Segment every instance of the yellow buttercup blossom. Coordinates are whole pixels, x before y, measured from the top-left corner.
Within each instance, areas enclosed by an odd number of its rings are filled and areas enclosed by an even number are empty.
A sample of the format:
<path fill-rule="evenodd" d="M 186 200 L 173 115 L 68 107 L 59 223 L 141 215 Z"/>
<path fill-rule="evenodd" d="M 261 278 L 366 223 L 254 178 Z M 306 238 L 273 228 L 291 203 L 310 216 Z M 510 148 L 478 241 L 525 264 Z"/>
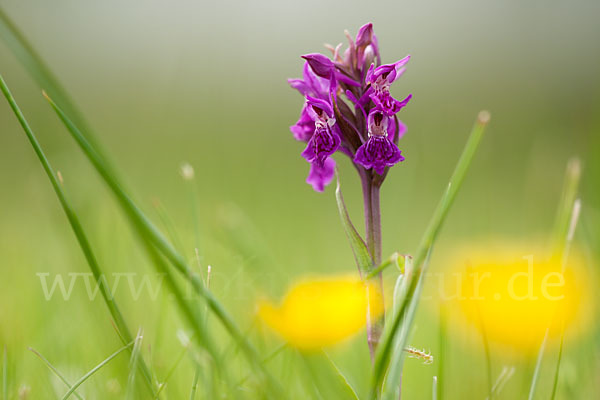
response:
<path fill-rule="evenodd" d="M 373 284 L 364 282 L 357 278 L 344 276 L 306 280 L 299 283 L 290 288 L 279 306 L 274 305 L 270 302 L 264 301 L 259 304 L 258 315 L 269 327 L 275 331 L 291 345 L 301 349 L 316 349 L 338 343 L 360 331 L 366 324 L 368 308 L 372 319 L 379 317 L 383 311 L 383 303 L 381 294 Z"/>
<path fill-rule="evenodd" d="M 566 261 L 557 258 L 544 258 L 541 251 L 533 253 L 524 251 L 522 246 L 508 244 L 499 248 L 463 249 L 457 259 L 444 272 L 445 286 L 440 293 L 451 314 L 458 312 L 452 320 L 457 327 L 463 317 L 467 324 L 486 336 L 490 342 L 510 347 L 525 353 L 535 354 L 548 330 L 550 338 L 559 338 L 563 331 L 570 335 L 582 332 L 588 324 L 591 311 L 592 277 L 582 258 L 573 251 Z"/>

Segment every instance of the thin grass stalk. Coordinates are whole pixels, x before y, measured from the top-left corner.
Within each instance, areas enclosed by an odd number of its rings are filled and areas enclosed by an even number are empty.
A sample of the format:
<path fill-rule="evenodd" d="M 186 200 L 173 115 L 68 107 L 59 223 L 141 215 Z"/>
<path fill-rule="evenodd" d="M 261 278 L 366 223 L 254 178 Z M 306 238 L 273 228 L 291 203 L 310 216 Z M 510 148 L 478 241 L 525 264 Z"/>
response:
<path fill-rule="evenodd" d="M 426 258 L 437 236 L 470 166 L 490 118 L 489 113 L 481 112 L 478 117 L 464 150 L 451 177 L 449 185 L 433 215 L 429 225 L 416 252 L 414 259 L 415 272 L 411 279 L 408 287 L 407 294 L 398 311 L 392 318 L 392 323 L 385 330 L 378 350 L 376 355 L 370 391 L 371 398 L 377 398 L 382 386 L 386 371 L 389 366 L 392 348 L 396 334 L 401 325 L 411 326 L 412 319 L 403 320 L 404 315 L 413 303 L 417 303 L 419 299 L 414 297 L 424 275 Z"/>
<path fill-rule="evenodd" d="M 134 398 L 136 391 L 136 375 L 137 365 L 139 361 L 141 354 L 141 348 L 143 336 L 143 331 L 141 327 L 137 333 L 130 359 L 129 368 L 130 371 L 128 376 L 126 394 L 126 399 L 129 400 Z M 158 397 L 158 391 L 157 394 Z"/>
<path fill-rule="evenodd" d="M 124 346 L 112 354 L 107 358 L 97 365 L 78 380 L 69 390 L 62 398 L 62 400 L 66 400 L 73 394 L 76 389 L 80 386 L 90 377 L 107 364 L 113 359 L 121 353 L 130 347 L 134 344 L 133 340 L 132 342 Z"/>
<path fill-rule="evenodd" d="M 30 347 L 28 349 L 33 353 L 41 360 L 45 363 L 48 368 L 67 386 L 68 390 L 72 387 L 71 383 L 61 374 L 59 370 L 55 367 L 40 353 L 34 349 Z M 82 396 L 76 391 L 75 390 L 74 395 L 80 400 L 84 400 Z"/>
<path fill-rule="evenodd" d="M 29 125 L 24 115 L 20 109 L 2 76 L 0 74 L 0 89 L 4 95 L 24 131 L 42 166 L 48 177 L 56 195 L 66 216 L 98 286 L 103 299 L 116 325 L 121 341 L 125 344 L 133 341 L 132 336 L 127 324 L 106 282 L 103 278 L 104 275 L 98 263 L 89 241 L 76 213 L 70 204 L 56 176 L 52 167 L 36 137 Z M 152 384 L 151 375 L 147 366 L 143 361 L 139 365 L 140 369 L 149 390 L 154 394 L 155 390 Z"/>
<path fill-rule="evenodd" d="M 193 381 L 190 393 L 190 400 L 195 400 L 199 380 L 201 371 L 200 365 L 198 364 L 197 363 L 196 367 Z"/>
<path fill-rule="evenodd" d="M 553 237 L 553 257 L 558 257 L 561 261 L 561 273 L 564 274 L 566 265 L 574 235 L 577 225 L 581 208 L 581 203 L 577 196 L 581 174 L 581 166 L 578 159 L 573 159 L 568 162 L 563 192 L 556 220 Z M 528 399 L 533 400 L 536 393 L 541 371 L 541 367 L 548 340 L 549 340 L 550 326 L 548 326 L 538 352 L 529 392 Z M 560 359 L 557 367 L 558 369 L 560 365 Z M 562 236 L 562 241 L 557 240 Z"/>
<path fill-rule="evenodd" d="M 561 329 L 561 335 L 558 355 L 557 362 L 554 375 L 552 389 L 551 400 L 554 400 L 556 396 L 558 386 L 559 374 L 563 351 L 564 339 L 565 332 L 564 320 Z"/>

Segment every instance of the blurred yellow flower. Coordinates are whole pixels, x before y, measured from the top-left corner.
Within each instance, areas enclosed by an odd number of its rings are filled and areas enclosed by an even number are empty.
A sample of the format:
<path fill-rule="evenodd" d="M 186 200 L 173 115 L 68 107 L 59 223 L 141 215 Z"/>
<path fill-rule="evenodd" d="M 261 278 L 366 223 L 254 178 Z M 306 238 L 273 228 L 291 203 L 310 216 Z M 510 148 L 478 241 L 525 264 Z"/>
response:
<path fill-rule="evenodd" d="M 265 301 L 259 303 L 258 312 L 259 317 L 272 329 L 285 339 L 291 345 L 304 350 L 316 349 L 338 343 L 360 331 L 366 324 L 367 311 L 370 306 L 370 317 L 374 319 L 381 315 L 383 311 L 383 297 L 374 284 L 366 283 L 357 278 L 342 276 L 302 281 L 291 287 L 279 306 L 275 306 L 271 302 Z"/>
<path fill-rule="evenodd" d="M 494 343 L 508 346 L 522 352 L 533 354 L 537 351 L 548 329 L 551 338 L 561 335 L 563 323 L 567 334 L 579 333 L 588 325 L 591 309 L 592 279 L 581 258 L 573 252 L 564 266 L 559 258 L 543 259 L 539 250 L 535 255 L 517 249 L 523 246 L 509 245 L 497 250 L 491 248 L 465 249 L 449 269 L 443 272 L 444 287 L 440 292 L 440 296 L 448 308 L 447 312 L 457 312 L 473 327 Z M 459 325 L 460 318 L 453 319 L 453 323 Z"/>

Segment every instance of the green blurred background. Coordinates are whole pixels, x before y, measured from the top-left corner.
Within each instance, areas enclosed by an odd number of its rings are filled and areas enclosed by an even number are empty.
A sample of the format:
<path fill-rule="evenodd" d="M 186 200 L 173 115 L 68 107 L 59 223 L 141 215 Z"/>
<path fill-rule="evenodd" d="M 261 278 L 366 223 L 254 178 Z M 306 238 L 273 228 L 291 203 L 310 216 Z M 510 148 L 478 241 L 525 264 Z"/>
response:
<path fill-rule="evenodd" d="M 414 98 L 399 116 L 409 128 L 400 145 L 407 161 L 392 169 L 382 191 L 384 253 L 414 251 L 465 142 L 476 115 L 482 108 L 491 111 L 492 123 L 442 233 L 432 261 L 434 270 L 443 270 L 445 255 L 461 243 L 498 237 L 521 241 L 545 239 L 553 224 L 567 160 L 577 155 L 583 162 L 582 196 L 584 207 L 577 241 L 591 261 L 599 259 L 600 183 L 600 2 L 594 0 L 558 1 L 312 1 L 296 2 L 270 1 L 44 1 L 0 0 L 0 6 L 17 24 L 76 101 L 142 206 L 163 227 L 165 212 L 176 230 L 177 243 L 191 260 L 198 245 L 203 266 L 213 265 L 212 287 L 245 328 L 252 325 L 256 296 L 281 296 L 289 283 L 308 273 L 354 272 L 355 266 L 338 217 L 332 188 L 317 194 L 304 181 L 309 169 L 288 129 L 298 118 L 303 98 L 287 86 L 286 78 L 301 76 L 301 54 L 324 51 L 322 44 L 344 42 L 344 28 L 354 33 L 364 22 L 373 21 L 385 63 L 412 54 L 407 72 L 392 90 L 399 97 L 412 92 Z M 87 272 L 87 267 L 47 179 L 4 99 L 0 105 L 0 344 L 7 344 L 13 396 L 22 384 L 31 387 L 31 398 L 52 398 L 57 384 L 42 363 L 26 347 L 37 348 L 74 380 L 119 346 L 102 300 L 88 301 L 83 288 L 75 287 L 76 301 L 44 300 L 37 273 Z M 42 97 L 39 88 L 4 44 L 0 42 L 0 69 L 54 165 L 64 176 L 66 190 L 90 233 L 103 267 L 112 272 L 148 272 L 152 271 L 113 200 Z M 174 333 L 183 327 L 167 294 L 133 301 L 125 291 L 119 295 L 134 329 L 142 325 L 157 374 L 164 377 L 180 348 Z M 449 337 L 445 390 L 448 398 L 486 398 L 482 351 L 477 339 Z M 567 346 L 559 395 L 563 398 L 591 398 L 600 390 L 597 340 L 593 331 Z M 362 336 L 332 353 L 361 389 L 366 387 L 367 352 Z M 438 368 L 408 359 L 404 387 L 406 399 L 426 399 L 431 397 L 431 378 Z M 85 384 L 87 393 L 108 393 L 126 385 L 127 360 L 125 356 Z M 337 157 L 346 200 L 356 224 L 362 228 L 360 187 L 349 160 Z M 435 351 L 439 348 L 437 316 L 422 307 L 412 344 Z M 495 360 L 494 376 L 507 364 L 518 367 L 502 398 L 519 398 L 531 377 L 531 360 Z M 165 390 L 170 398 L 185 398 L 194 373 L 190 363 L 183 362 Z M 189 188 L 179 175 L 181 162 L 189 162 L 196 170 L 199 236 L 197 240 Z M 278 340 L 266 334 L 264 352 L 277 346 Z M 385 281 L 393 285 L 393 273 Z"/>

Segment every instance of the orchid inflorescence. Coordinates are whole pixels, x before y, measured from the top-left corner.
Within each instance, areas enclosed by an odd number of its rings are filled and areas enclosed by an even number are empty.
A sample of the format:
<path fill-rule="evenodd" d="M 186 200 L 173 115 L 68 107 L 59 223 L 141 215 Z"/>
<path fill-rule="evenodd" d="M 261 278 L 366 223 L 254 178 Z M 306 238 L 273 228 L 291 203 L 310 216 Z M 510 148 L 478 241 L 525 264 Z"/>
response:
<path fill-rule="evenodd" d="M 372 23 L 368 23 L 360 28 L 355 40 L 348 34 L 349 47 L 340 55 L 341 44 L 331 50 L 333 55 L 332 59 L 317 53 L 301 56 L 306 60 L 303 71 L 303 79 L 289 79 L 289 84 L 306 98 L 298 121 L 290 129 L 296 139 L 308 143 L 302 155 L 311 165 L 307 181 L 317 191 L 321 191 L 332 181 L 336 165 L 332 155 L 338 151 L 350 157 L 359 172 L 365 174 L 372 170 L 383 180 L 388 168 L 404 160 L 397 143 L 406 131 L 406 127 L 395 115 L 412 99 L 410 94 L 401 102 L 390 95 L 390 85 L 403 74 L 410 55 L 392 64 L 382 65 L 377 38 L 373 31 Z"/>

